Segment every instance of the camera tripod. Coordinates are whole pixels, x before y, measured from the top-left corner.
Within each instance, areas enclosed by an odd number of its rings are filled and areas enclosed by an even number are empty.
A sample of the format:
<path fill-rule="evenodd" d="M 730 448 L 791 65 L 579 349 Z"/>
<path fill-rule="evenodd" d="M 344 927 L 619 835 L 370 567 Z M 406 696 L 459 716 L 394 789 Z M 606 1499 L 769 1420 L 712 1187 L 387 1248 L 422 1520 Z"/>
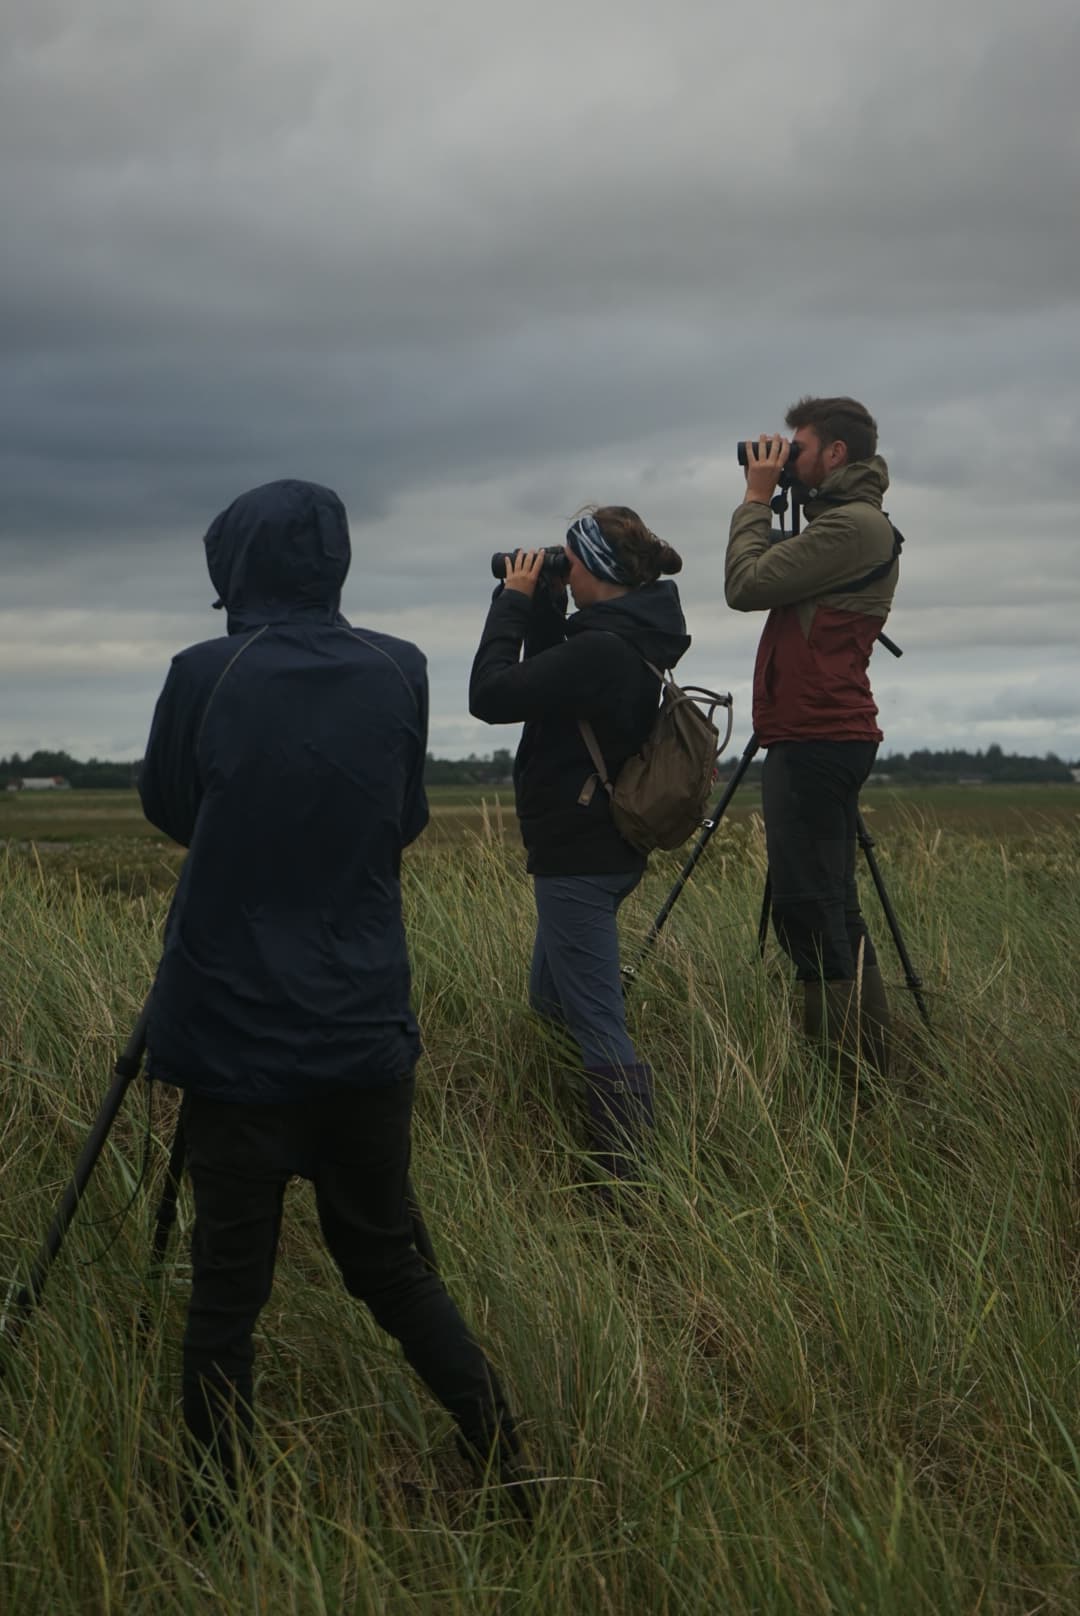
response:
<path fill-rule="evenodd" d="M 621 968 L 624 984 L 628 987 L 634 981 L 644 959 L 655 942 L 760 747 L 756 735 L 751 735 L 729 782 L 703 825 L 701 832 L 666 899 L 652 922 L 633 962 Z M 930 1026 L 930 1016 L 922 991 L 923 984 L 912 963 L 874 851 L 875 843 L 866 826 L 860 810 L 856 813 L 856 840 L 865 857 L 906 981 L 925 1024 Z M 767 873 L 758 929 L 758 952 L 764 955 L 771 907 L 771 881 Z"/>
<path fill-rule="evenodd" d="M 150 1000 L 146 1001 L 127 1042 L 114 1064 L 114 1079 L 91 1126 L 69 1181 L 27 1278 L 11 1302 L 10 1313 L 0 1317 L 0 1342 L 13 1346 L 34 1307 L 39 1304 L 52 1263 L 57 1256 L 129 1087 L 139 1074 L 145 1053 Z M 174 1134 L 162 1193 L 157 1207 L 151 1245 L 150 1274 L 163 1262 L 177 1214 L 177 1203 L 186 1154 L 181 1117 Z M 406 1179 L 406 1196 L 415 1249 L 433 1273 L 438 1272 L 431 1238 L 417 1204 L 411 1180 Z M 0 1357 L 0 1376 L 5 1367 Z"/>

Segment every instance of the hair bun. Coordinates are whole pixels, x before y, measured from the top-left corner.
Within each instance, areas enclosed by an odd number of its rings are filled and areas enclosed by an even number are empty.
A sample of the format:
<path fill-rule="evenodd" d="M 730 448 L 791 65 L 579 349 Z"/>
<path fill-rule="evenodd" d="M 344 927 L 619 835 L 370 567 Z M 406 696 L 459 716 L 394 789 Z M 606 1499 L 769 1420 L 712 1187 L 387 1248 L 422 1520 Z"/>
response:
<path fill-rule="evenodd" d="M 661 540 L 656 540 L 659 547 L 659 571 L 663 574 L 678 574 L 682 569 L 683 563 L 680 555 L 672 546 Z"/>
<path fill-rule="evenodd" d="M 637 512 L 626 506 L 589 506 L 584 509 L 594 518 L 603 536 L 615 551 L 627 586 L 633 588 L 655 582 L 661 574 L 674 574 L 682 570 L 682 559 L 676 551 L 647 527 Z"/>

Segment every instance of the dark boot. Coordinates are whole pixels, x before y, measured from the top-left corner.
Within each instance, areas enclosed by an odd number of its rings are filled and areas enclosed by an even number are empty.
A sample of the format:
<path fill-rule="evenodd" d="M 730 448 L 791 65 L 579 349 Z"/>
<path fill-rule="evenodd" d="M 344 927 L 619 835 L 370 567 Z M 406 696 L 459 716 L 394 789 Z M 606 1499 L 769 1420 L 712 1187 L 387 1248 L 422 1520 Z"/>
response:
<path fill-rule="evenodd" d="M 184 1391 L 184 1413 L 187 1426 L 186 1454 L 188 1476 L 182 1511 L 185 1528 L 192 1537 L 207 1541 L 225 1526 L 229 1517 L 227 1500 L 240 1497 L 244 1477 L 251 1470 L 253 1457 L 253 1418 L 250 1405 L 244 1402 L 233 1383 L 214 1367 L 206 1377 L 186 1377 Z"/>
<path fill-rule="evenodd" d="M 638 1178 L 646 1140 L 655 1125 L 651 1068 L 646 1063 L 625 1066 L 599 1065 L 585 1067 L 588 1147 L 600 1171 L 606 1178 L 618 1181 Z"/>
<path fill-rule="evenodd" d="M 882 1077 L 888 1076 L 891 1019 L 885 986 L 878 964 L 863 965 L 860 1016 L 860 1035 L 862 1056 L 871 1068 Z"/>
<path fill-rule="evenodd" d="M 507 1416 L 493 1437 L 472 1439 L 460 1429 L 456 1435 L 456 1446 L 479 1480 L 498 1488 L 523 1520 L 530 1523 L 535 1519 L 547 1490 L 547 1479 L 527 1464 L 512 1420 Z"/>
<path fill-rule="evenodd" d="M 828 1063 L 846 1082 L 855 1082 L 858 1076 L 860 1060 L 859 1013 L 855 981 L 848 979 L 825 981 L 814 979 L 804 983 L 804 1027 L 807 1037 L 820 1051 Z"/>

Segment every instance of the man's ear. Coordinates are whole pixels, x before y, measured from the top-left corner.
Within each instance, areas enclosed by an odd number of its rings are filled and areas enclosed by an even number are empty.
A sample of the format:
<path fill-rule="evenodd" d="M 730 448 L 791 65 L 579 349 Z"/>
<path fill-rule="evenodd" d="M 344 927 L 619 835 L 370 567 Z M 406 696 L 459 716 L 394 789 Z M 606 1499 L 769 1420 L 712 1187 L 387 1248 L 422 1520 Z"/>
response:
<path fill-rule="evenodd" d="M 838 469 L 847 463 L 849 459 L 848 445 L 842 440 L 836 438 L 824 451 L 824 457 L 827 469 L 831 471 Z"/>

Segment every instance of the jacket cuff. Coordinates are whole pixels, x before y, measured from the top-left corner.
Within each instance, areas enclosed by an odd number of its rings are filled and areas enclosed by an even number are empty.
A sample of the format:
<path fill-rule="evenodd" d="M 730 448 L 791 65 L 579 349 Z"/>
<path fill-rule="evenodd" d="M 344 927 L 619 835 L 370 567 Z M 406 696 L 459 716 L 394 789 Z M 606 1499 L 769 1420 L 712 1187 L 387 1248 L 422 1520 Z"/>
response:
<path fill-rule="evenodd" d="M 733 511 L 729 527 L 729 542 L 737 537 L 748 536 L 761 537 L 767 541 L 772 528 L 773 514 L 770 505 L 759 502 L 742 502 Z"/>

